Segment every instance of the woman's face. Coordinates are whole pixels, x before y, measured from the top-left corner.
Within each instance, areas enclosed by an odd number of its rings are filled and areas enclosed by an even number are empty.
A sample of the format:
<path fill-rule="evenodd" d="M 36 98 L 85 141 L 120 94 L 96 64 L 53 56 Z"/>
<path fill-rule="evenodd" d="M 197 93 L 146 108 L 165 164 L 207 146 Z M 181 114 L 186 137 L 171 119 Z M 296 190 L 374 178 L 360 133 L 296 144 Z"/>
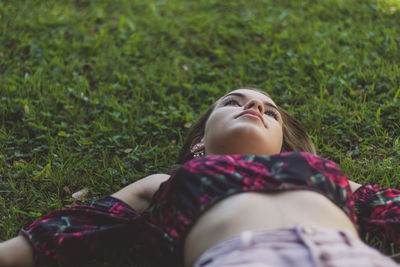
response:
<path fill-rule="evenodd" d="M 205 128 L 205 133 L 203 140 L 205 147 L 205 151 L 207 155 L 225 154 L 242 154 L 247 155 L 251 154 L 268 155 L 279 153 L 281 150 L 283 140 L 282 123 L 282 119 L 277 109 L 275 104 L 271 98 L 257 91 L 246 89 L 239 89 L 231 92 L 217 101 L 216 105 L 207 122 Z"/>

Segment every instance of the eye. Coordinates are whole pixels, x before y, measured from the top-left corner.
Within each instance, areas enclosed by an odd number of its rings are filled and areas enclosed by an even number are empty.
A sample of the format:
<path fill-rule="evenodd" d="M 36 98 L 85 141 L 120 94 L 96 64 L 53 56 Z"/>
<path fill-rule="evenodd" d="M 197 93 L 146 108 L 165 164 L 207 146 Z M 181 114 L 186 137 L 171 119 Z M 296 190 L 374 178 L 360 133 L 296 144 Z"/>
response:
<path fill-rule="evenodd" d="M 224 106 L 233 105 L 240 106 L 239 102 L 237 100 L 233 99 L 229 99 L 225 101 Z"/>
<path fill-rule="evenodd" d="M 278 113 L 276 111 L 272 110 L 267 110 L 263 113 L 266 114 L 267 116 L 271 116 L 276 120 L 278 120 Z"/>

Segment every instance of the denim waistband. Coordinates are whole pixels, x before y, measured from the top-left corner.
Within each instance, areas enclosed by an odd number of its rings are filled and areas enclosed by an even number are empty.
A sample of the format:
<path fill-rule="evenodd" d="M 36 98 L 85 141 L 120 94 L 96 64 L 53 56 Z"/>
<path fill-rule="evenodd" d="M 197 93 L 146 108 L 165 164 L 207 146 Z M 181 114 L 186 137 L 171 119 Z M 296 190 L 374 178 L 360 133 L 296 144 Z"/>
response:
<path fill-rule="evenodd" d="M 240 234 L 236 236 L 221 242 L 207 250 L 224 248 L 228 249 L 232 245 L 238 245 L 242 247 L 250 246 L 255 243 L 267 241 L 295 241 L 302 242 L 305 236 L 309 238 L 316 239 L 316 242 L 340 242 L 344 241 L 349 244 L 359 240 L 352 232 L 345 230 L 338 230 L 312 225 L 308 225 L 298 224 L 291 228 L 272 230 L 250 230 L 241 232 Z M 331 238 L 326 239 L 325 235 L 329 234 Z"/>
<path fill-rule="evenodd" d="M 293 257 L 294 263 L 298 257 L 300 261 L 298 266 L 328 266 L 333 262 L 341 264 L 346 261 L 349 265 L 344 266 L 353 266 L 355 261 L 354 257 L 362 259 L 359 263 L 364 264 L 370 262 L 366 258 L 371 257 L 371 262 L 374 261 L 385 263 L 385 266 L 398 266 L 393 260 L 374 249 L 369 247 L 350 231 L 344 230 L 338 230 L 312 225 L 307 225 L 299 224 L 291 228 L 275 230 L 249 231 L 244 231 L 234 237 L 221 242 L 205 251 L 199 258 L 194 265 L 194 267 L 219 266 L 208 263 L 215 261 L 220 257 L 241 257 L 250 250 L 267 251 L 266 253 L 260 253 L 261 257 L 255 260 L 264 260 L 262 254 L 271 253 L 279 253 L 286 249 L 288 252 L 284 257 Z M 237 266 L 251 266 L 252 257 L 257 258 L 257 256 L 250 256 L 250 261 L 244 265 L 234 265 Z M 291 266 L 291 264 L 286 265 L 282 263 L 278 266 Z M 382 266 L 369 264 L 365 266 Z M 339 257 L 346 254 L 343 259 Z M 274 264 L 279 264 L 275 261 Z"/>

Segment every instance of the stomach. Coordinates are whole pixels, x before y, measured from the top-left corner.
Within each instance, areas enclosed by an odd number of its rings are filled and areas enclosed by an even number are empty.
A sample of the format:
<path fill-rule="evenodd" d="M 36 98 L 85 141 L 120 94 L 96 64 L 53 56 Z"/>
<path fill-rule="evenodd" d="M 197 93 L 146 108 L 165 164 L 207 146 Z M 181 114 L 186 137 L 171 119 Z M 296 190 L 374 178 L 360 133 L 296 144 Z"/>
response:
<path fill-rule="evenodd" d="M 209 248 L 225 240 L 238 235 L 243 231 L 248 230 L 274 230 L 294 227 L 297 224 L 309 224 L 321 226 L 337 230 L 347 230 L 353 233 L 358 237 L 357 231 L 353 223 L 345 213 L 329 199 L 321 194 L 310 190 L 296 190 L 272 193 L 245 192 L 228 197 L 215 204 L 198 218 L 186 236 L 184 246 L 184 263 L 186 267 L 193 266 L 196 260 Z"/>

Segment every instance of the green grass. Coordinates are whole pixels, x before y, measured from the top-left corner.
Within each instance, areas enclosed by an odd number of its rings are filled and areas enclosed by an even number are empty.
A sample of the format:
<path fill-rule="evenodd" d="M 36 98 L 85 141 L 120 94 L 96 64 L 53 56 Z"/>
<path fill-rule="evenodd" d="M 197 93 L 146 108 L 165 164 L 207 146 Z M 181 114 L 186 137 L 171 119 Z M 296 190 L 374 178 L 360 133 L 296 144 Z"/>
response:
<path fill-rule="evenodd" d="M 65 1 L 6 1 L 0 2 L 0 240 L 11 238 L 22 228 L 49 210 L 76 204 L 71 194 L 83 188 L 90 189 L 86 202 L 103 197 L 147 174 L 169 171 L 188 126 L 207 106 L 224 93 L 243 86 L 257 87 L 270 93 L 276 102 L 296 116 L 309 131 L 321 155 L 339 163 L 350 178 L 359 183 L 376 183 L 400 189 L 400 5 L 398 1 L 390 0 L 252 1 L 247 0 L 225 1 L 206 0 L 134 1 L 130 0 L 106 1 L 73 0 Z M 371 244 L 390 254 L 400 250 L 392 244 L 372 238 Z M 40 173 L 46 165 L 48 171 Z"/>

